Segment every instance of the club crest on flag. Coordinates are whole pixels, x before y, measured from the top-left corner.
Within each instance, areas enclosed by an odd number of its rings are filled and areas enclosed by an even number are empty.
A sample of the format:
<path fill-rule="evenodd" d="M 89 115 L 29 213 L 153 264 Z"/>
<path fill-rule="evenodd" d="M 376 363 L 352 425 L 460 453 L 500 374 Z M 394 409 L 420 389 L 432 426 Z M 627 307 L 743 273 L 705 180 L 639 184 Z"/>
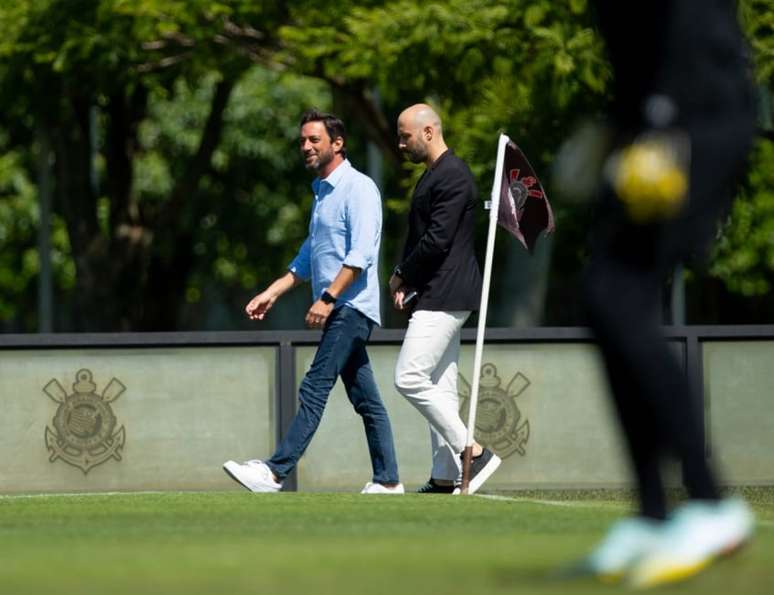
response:
<path fill-rule="evenodd" d="M 538 238 L 544 233 L 551 233 L 554 229 L 554 217 L 544 189 L 526 157 L 516 144 L 509 140 L 501 157 L 503 159 L 499 206 L 497 215 L 499 225 L 511 233 L 532 253 Z"/>

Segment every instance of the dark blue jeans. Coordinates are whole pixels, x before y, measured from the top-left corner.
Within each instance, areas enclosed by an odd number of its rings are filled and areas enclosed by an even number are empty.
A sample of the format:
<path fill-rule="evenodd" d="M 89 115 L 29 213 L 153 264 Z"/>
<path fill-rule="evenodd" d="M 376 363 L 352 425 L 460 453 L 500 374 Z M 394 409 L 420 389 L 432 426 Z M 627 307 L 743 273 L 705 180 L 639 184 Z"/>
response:
<path fill-rule="evenodd" d="M 373 482 L 389 484 L 399 481 L 392 431 L 388 415 L 381 400 L 366 351 L 366 345 L 375 323 L 358 311 L 343 305 L 332 313 L 323 332 L 322 338 L 311 366 L 301 383 L 299 391 L 299 407 L 287 434 L 271 458 L 266 463 L 281 481 L 292 471 L 305 451 L 318 427 L 331 390 L 340 375 L 349 398 L 355 410 L 363 419 L 373 470 Z"/>

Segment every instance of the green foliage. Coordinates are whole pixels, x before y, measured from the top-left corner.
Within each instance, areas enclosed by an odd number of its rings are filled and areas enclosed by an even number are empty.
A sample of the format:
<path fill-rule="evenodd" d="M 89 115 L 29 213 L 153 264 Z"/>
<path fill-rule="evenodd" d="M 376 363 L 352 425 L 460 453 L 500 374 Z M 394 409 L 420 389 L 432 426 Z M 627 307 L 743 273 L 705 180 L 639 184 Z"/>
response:
<path fill-rule="evenodd" d="M 116 308 L 85 308 L 86 315 L 95 318 L 88 326 L 103 329 L 133 327 L 142 316 L 151 266 L 171 268 L 168 278 L 177 271 L 187 249 L 177 238 L 190 238 L 209 190 L 196 192 L 211 164 L 227 171 L 230 156 L 219 150 L 219 109 L 213 93 L 214 81 L 227 81 L 226 100 L 232 84 L 253 61 L 261 61 L 260 51 L 274 46 L 273 32 L 287 10 L 283 3 L 236 1 L 217 2 L 196 0 L 45 0 L 0 5 L 0 103 L 4 106 L 0 126 L 10 132 L 10 145 L 29 157 L 23 146 L 43 128 L 52 135 L 56 153 L 57 235 L 64 221 L 73 252 L 69 255 L 70 269 L 78 262 L 78 303 L 100 302 Z M 172 141 L 159 137 L 159 122 L 171 127 L 173 120 L 178 126 Z M 20 275 L 11 267 L 11 277 L 31 290 L 32 275 Z M 220 260 L 214 271 L 233 277 L 234 267 Z M 167 107 L 185 104 L 184 113 L 172 109 L 168 115 L 154 108 L 156 104 Z M 159 312 L 155 318 L 174 325 L 175 312 Z M 19 308 L 34 313 L 34 301 L 28 300 Z M 169 222 L 168 209 L 174 208 L 179 216 Z M 25 315 L 26 324 L 34 328 L 34 316 Z M 97 178 L 91 183 L 92 155 Z M 175 304 L 174 295 L 167 295 L 166 302 Z M 107 301 L 98 294 L 113 292 Z M 60 292 L 72 285 L 59 283 Z M 27 178 L 36 176 L 28 166 Z M 133 138 L 139 126 L 141 139 Z M 96 127 L 89 121 L 96 115 Z"/>
<path fill-rule="evenodd" d="M 390 269 L 405 231 L 406 198 L 422 169 L 397 161 L 394 133 L 395 117 L 406 105 L 426 100 L 440 110 L 449 144 L 470 164 L 483 197 L 491 185 L 496 136 L 504 130 L 525 150 L 545 182 L 558 144 L 570 133 L 577 117 L 602 111 L 611 74 L 585 0 L 456 0 L 417 2 L 410 0 L 317 1 L 221 0 L 37 0 L 0 3 L 0 192 L 0 318 L 33 331 L 37 258 L 36 138 L 41 129 L 48 129 L 59 138 L 58 156 L 70 166 L 57 169 L 53 225 L 55 278 L 60 297 L 87 297 L 74 283 L 89 277 L 81 271 L 86 255 L 102 254 L 112 269 L 90 277 L 102 282 L 120 268 L 111 300 L 127 318 L 120 328 L 135 328 L 148 294 L 131 293 L 149 280 L 149 270 L 179 271 L 176 258 L 185 263 L 185 281 L 168 302 L 185 305 L 181 324 L 189 328 L 239 325 L 232 319 L 209 320 L 214 303 L 238 313 L 247 294 L 281 271 L 304 236 L 310 202 L 309 175 L 301 166 L 295 142 L 299 112 L 311 105 L 340 112 L 351 131 L 351 155 L 355 165 L 365 170 L 365 138 L 378 144 L 385 156 L 383 259 Z M 771 286 L 771 142 L 758 145 L 751 174 L 722 238 L 712 269 L 733 291 L 759 295 Z M 552 249 L 552 283 L 572 293 L 570 274 L 582 266 L 586 216 L 577 206 L 554 204 L 560 228 Z M 740 15 L 753 52 L 758 83 L 771 90 L 774 73 L 774 14 L 767 0 L 740 0 Z M 219 84 L 234 82 L 222 119 L 222 132 L 197 162 Z M 126 248 L 126 228 L 145 242 Z M 83 182 L 92 173 L 90 149 L 94 149 L 94 188 Z M 125 271 L 121 267 L 116 248 L 125 248 Z M 125 171 L 117 167 L 116 150 L 126 159 Z M 83 222 L 93 226 L 79 238 L 75 237 Z M 501 261 L 514 246 L 500 245 Z M 96 114 L 94 131 L 85 121 Z M 164 216 L 172 204 L 175 217 Z"/>
<path fill-rule="evenodd" d="M 494 4 L 483 0 L 457 0 L 423 3 L 403 0 L 374 7 L 354 6 L 346 17 L 313 22 L 301 14 L 295 24 L 282 29 L 283 39 L 299 59 L 299 67 L 342 85 L 378 89 L 388 114 L 416 100 L 433 100 L 447 118 L 456 116 L 461 124 L 447 127 L 455 131 L 454 144 L 460 147 L 460 134 L 469 133 L 492 144 L 498 131 L 505 128 L 512 132 L 533 131 L 547 120 L 554 123 L 553 130 L 541 129 L 541 135 L 556 133 L 585 99 L 601 96 L 610 72 L 602 59 L 599 39 L 592 33 L 584 2 L 528 2 L 516 0 Z M 535 122 L 535 111 L 550 112 L 552 116 Z M 478 142 L 475 149 L 484 149 Z"/>
<path fill-rule="evenodd" d="M 733 210 L 715 250 L 711 272 L 725 282 L 731 290 L 747 296 L 765 295 L 774 289 L 774 141 L 760 139 L 754 151 L 747 180 L 734 205 Z"/>
<path fill-rule="evenodd" d="M 13 151 L 0 155 L 0 245 L 4 247 L 0 252 L 0 321 L 12 319 L 17 313 L 19 303 L 30 296 L 28 286 L 37 272 L 37 262 L 35 249 L 37 214 L 34 188 L 20 164 L 19 152 Z"/>
<path fill-rule="evenodd" d="M 29 324 L 33 323 L 33 314 L 36 301 L 36 281 L 40 266 L 37 248 L 37 234 L 39 222 L 39 210 L 36 187 L 29 177 L 24 162 L 26 156 L 22 150 L 3 150 L 4 143 L 0 142 L 0 219 L 0 307 L 0 325 L 16 320 Z M 64 223 L 58 216 L 52 222 L 52 265 L 55 281 L 61 288 L 72 288 L 74 281 L 74 269 L 69 254 L 69 245 Z"/>
<path fill-rule="evenodd" d="M 733 292 L 748 296 L 764 296 L 774 288 L 774 144 L 770 137 L 759 139 L 750 158 L 747 180 L 742 186 L 729 217 L 725 223 L 718 243 L 714 249 L 710 273 L 721 280 Z M 754 79 L 761 88 L 761 98 L 770 98 L 774 85 L 774 9 L 768 0 L 741 0 L 739 4 L 740 21 L 752 51 L 754 66 Z M 771 106 L 762 101 L 761 106 L 766 111 L 760 114 L 761 126 L 768 126 L 771 135 Z"/>
<path fill-rule="evenodd" d="M 774 8 L 770 0 L 740 0 L 739 5 L 740 20 L 752 50 L 753 58 L 755 65 L 755 78 L 758 83 L 770 89 L 774 89 Z"/>

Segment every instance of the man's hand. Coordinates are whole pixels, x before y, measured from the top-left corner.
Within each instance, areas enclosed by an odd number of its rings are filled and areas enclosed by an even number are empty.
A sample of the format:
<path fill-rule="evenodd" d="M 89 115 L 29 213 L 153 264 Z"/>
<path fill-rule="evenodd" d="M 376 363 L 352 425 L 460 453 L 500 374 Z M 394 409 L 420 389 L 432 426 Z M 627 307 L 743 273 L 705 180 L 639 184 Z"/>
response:
<path fill-rule="evenodd" d="M 273 292 L 266 290 L 257 295 L 249 302 L 245 308 L 248 317 L 253 320 L 263 320 L 266 314 L 272 307 L 278 296 Z"/>
<path fill-rule="evenodd" d="M 416 299 L 417 295 L 417 291 L 410 287 L 403 284 L 400 288 L 393 293 L 393 305 L 398 310 L 404 310 L 409 307 L 409 303 Z"/>
<path fill-rule="evenodd" d="M 327 304 L 321 300 L 316 300 L 307 313 L 305 319 L 306 325 L 310 328 L 324 328 L 328 318 L 334 309 L 334 304 Z"/>
<path fill-rule="evenodd" d="M 303 281 L 303 280 L 293 272 L 289 271 L 276 280 L 266 289 L 262 292 L 258 294 L 249 302 L 245 308 L 248 317 L 253 320 L 263 320 L 266 314 L 280 296 Z"/>
<path fill-rule="evenodd" d="M 398 310 L 403 310 L 404 308 L 403 301 L 405 297 L 409 292 L 408 288 L 406 286 L 402 286 L 392 294 L 394 307 Z"/>
<path fill-rule="evenodd" d="M 395 274 L 392 274 L 389 281 L 389 289 L 394 298 L 395 293 L 403 286 L 403 279 Z"/>

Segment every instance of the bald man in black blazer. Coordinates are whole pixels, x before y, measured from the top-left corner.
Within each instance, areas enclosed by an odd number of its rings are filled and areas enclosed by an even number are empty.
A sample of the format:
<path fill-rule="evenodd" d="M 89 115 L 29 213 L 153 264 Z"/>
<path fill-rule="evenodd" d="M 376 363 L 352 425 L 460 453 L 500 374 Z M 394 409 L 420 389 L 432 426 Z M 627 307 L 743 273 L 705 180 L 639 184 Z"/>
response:
<path fill-rule="evenodd" d="M 414 190 L 409 217 L 409 231 L 402 260 L 396 273 L 402 279 L 403 283 L 419 290 L 416 309 L 477 311 L 480 303 L 482 278 L 474 250 L 475 209 L 479 204 L 473 177 L 467 165 L 449 149 L 430 164 Z"/>
<path fill-rule="evenodd" d="M 396 366 L 395 381 L 396 389 L 425 416 L 430 426 L 433 465 L 430 480 L 419 489 L 419 493 L 456 493 L 461 476 L 461 454 L 466 446 L 467 430 L 459 415 L 459 400 L 457 382 L 461 327 L 480 303 L 482 280 L 474 249 L 475 211 L 479 204 L 474 179 L 467 165 L 448 148 L 444 140 L 440 118 L 429 105 L 417 104 L 403 111 L 398 120 L 399 149 L 414 163 L 424 163 L 427 168 L 414 189 L 409 217 L 409 230 L 402 260 L 389 281 L 394 303 L 397 309 L 414 308 Z M 469 493 L 476 492 L 500 464 L 500 459 L 488 449 L 473 443 Z M 415 292 L 416 299 L 407 303 L 406 298 Z"/>

